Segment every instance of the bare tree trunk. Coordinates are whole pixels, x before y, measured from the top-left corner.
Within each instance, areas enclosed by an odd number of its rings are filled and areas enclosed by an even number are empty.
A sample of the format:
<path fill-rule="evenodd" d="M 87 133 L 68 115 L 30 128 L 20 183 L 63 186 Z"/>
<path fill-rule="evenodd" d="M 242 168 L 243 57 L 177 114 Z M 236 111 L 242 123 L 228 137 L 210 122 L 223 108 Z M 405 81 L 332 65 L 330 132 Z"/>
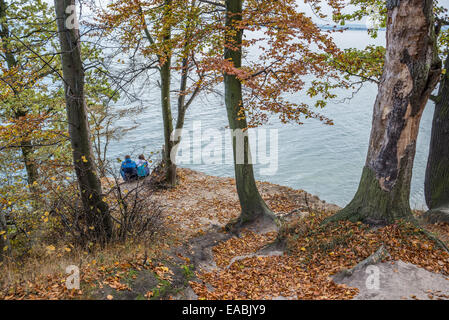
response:
<path fill-rule="evenodd" d="M 25 165 L 25 167 L 27 174 L 27 182 L 29 186 L 32 193 L 36 193 L 37 191 L 35 183 L 37 181 L 38 177 L 38 172 L 37 167 L 33 159 L 32 158 L 34 151 L 30 141 L 22 141 L 21 144 L 21 149 L 23 161 Z"/>
<path fill-rule="evenodd" d="M 62 54 L 62 65 L 65 88 L 67 115 L 69 126 L 69 131 L 73 154 L 73 159 L 84 209 L 87 216 L 86 219 L 96 238 L 102 241 L 106 241 L 110 239 L 112 234 L 112 224 L 108 206 L 103 200 L 102 190 L 93 155 L 84 92 L 84 70 L 81 58 L 81 51 L 79 30 L 78 25 L 70 26 L 68 18 L 71 11 L 68 6 L 75 8 L 75 0 L 55 0 L 55 7 L 57 22 Z"/>
<path fill-rule="evenodd" d="M 178 112 L 176 125 L 176 129 L 181 129 L 185 126 L 184 125 L 186 110 L 186 105 L 185 101 L 186 99 L 185 92 L 187 88 L 187 83 L 189 71 L 188 69 L 189 59 L 188 57 L 184 57 L 182 61 L 182 68 L 181 72 L 182 72 L 181 78 L 180 89 L 180 94 L 178 98 Z M 180 142 L 179 140 L 178 143 Z"/>
<path fill-rule="evenodd" d="M 182 61 L 181 79 L 180 86 L 180 92 L 178 98 L 178 108 L 177 119 L 175 128 L 177 132 L 175 136 L 171 136 L 173 145 L 171 151 L 171 159 L 175 165 L 176 162 L 176 155 L 181 142 L 182 136 L 182 131 L 184 127 L 185 117 L 187 109 L 186 102 L 185 92 L 187 87 L 188 73 L 188 61 L 189 61 L 188 57 L 184 57 Z"/>
<path fill-rule="evenodd" d="M 181 74 L 180 89 L 178 99 L 178 111 L 176 125 L 175 127 L 178 132 L 176 139 L 175 138 L 173 142 L 172 155 L 173 157 L 173 152 L 177 152 L 182 138 L 182 130 L 184 127 L 185 117 L 187 110 L 196 97 L 200 90 L 200 85 L 197 86 L 194 91 L 186 102 L 186 96 L 187 84 L 189 76 L 190 53 L 189 42 L 194 30 L 191 23 L 190 19 L 185 29 L 185 36 L 184 41 L 185 41 L 182 54 L 184 55 L 182 61 L 181 70 Z M 191 7 L 192 12 L 196 6 L 196 0 L 192 0 L 190 5 Z"/>
<path fill-rule="evenodd" d="M 435 108 L 428 161 L 425 182 L 425 194 L 426 200 L 429 210 L 425 215 L 426 219 L 431 223 L 440 222 L 445 222 L 449 223 L 449 81 L 448 74 L 445 74 L 441 82 Z M 449 70 L 449 54 L 445 62 L 445 69 Z"/>
<path fill-rule="evenodd" d="M 163 55 L 157 55 L 158 59 L 161 65 L 160 69 L 161 83 L 161 100 L 163 119 L 164 133 L 163 162 L 165 169 L 165 179 L 167 184 L 172 187 L 177 184 L 176 167 L 175 158 L 177 150 L 181 141 L 181 137 L 178 133 L 177 139 L 174 139 L 173 120 L 171 109 L 170 95 L 171 81 L 171 67 L 172 53 L 168 45 Z M 184 56 L 182 63 L 182 72 L 180 88 L 180 94 L 178 98 L 178 113 L 176 125 L 176 130 L 181 130 L 184 126 L 185 115 L 188 108 L 198 93 L 199 89 L 198 87 L 186 103 L 185 92 L 187 87 L 189 60 L 188 53 L 188 41 L 184 47 Z M 171 39 L 171 27 L 170 25 L 172 0 L 164 0 L 164 16 L 168 22 L 164 23 L 163 37 L 163 41 L 166 45 Z M 151 44 L 156 44 L 150 33 L 145 21 L 144 17 L 141 18 L 144 25 L 144 31 L 147 38 Z M 189 34 L 189 25 L 186 30 L 186 40 L 188 40 Z M 191 1 L 191 8 L 195 8 L 196 0 Z M 142 14 L 142 8 L 139 8 L 139 9 Z"/>
<path fill-rule="evenodd" d="M 169 186 L 176 186 L 176 164 L 172 161 L 171 156 L 172 150 L 174 146 L 174 141 L 172 141 L 173 125 L 173 121 L 171 109 L 171 101 L 170 97 L 171 87 L 171 50 L 169 47 L 162 58 L 162 63 L 160 72 L 161 80 L 161 99 L 163 119 L 164 129 L 164 137 L 165 143 L 163 159 L 164 163 L 166 177 L 166 181 Z M 171 38 L 170 18 L 172 1 L 170 0 L 165 0 L 164 7 L 166 20 L 164 24 L 164 35 L 163 39 L 164 43 L 170 42 Z"/>
<path fill-rule="evenodd" d="M 2 262 L 3 261 L 5 256 L 10 252 L 10 248 L 7 231 L 7 225 L 6 218 L 4 213 L 0 212 L 0 262 Z"/>
<path fill-rule="evenodd" d="M 433 13 L 433 0 L 388 0 L 387 43 L 385 64 L 374 109 L 372 129 L 368 154 L 358 191 L 349 205 L 326 222 L 345 219 L 373 224 L 388 224 L 397 219 L 413 219 L 409 202 L 411 177 L 421 116 L 431 93 L 438 81 L 441 73 L 441 62 L 437 55 Z"/>
<path fill-rule="evenodd" d="M 236 185 L 241 207 L 241 214 L 236 225 L 241 225 L 256 220 L 257 218 L 267 216 L 275 220 L 275 217 L 262 198 L 257 188 L 253 171 L 253 165 L 249 163 L 250 156 L 250 149 L 248 137 L 244 137 L 243 150 L 238 150 L 236 138 L 234 135 L 233 140 L 234 161 Z M 242 19 L 242 12 L 243 0 L 226 0 L 226 24 L 228 35 L 226 36 L 225 53 L 225 59 L 230 59 L 236 68 L 240 68 L 242 64 L 242 52 L 241 48 L 242 42 L 243 30 L 236 28 L 236 23 Z M 226 73 L 224 74 L 225 96 L 225 101 L 230 129 L 233 130 L 248 130 L 247 121 L 240 113 L 242 105 L 242 86 L 241 82 L 235 75 Z M 244 152 L 244 165 L 237 162 L 237 152 Z M 229 30 L 235 30 L 235 32 L 229 32 Z"/>
<path fill-rule="evenodd" d="M 172 150 L 175 142 L 171 139 L 173 131 L 173 121 L 171 109 L 170 95 L 171 79 L 171 62 L 170 64 L 171 58 L 167 56 L 165 63 L 161 67 L 161 84 L 162 112 L 163 116 L 164 136 L 164 140 L 165 142 L 163 160 L 165 169 L 166 181 L 169 186 L 176 186 L 176 164 L 172 161 L 171 156 Z"/>

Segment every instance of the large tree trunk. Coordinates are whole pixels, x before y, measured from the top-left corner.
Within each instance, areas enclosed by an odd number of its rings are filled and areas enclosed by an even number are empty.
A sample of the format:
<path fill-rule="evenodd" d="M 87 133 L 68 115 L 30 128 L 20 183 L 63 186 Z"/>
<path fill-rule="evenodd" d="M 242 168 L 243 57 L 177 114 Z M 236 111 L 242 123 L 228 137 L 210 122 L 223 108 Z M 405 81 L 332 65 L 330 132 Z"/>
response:
<path fill-rule="evenodd" d="M 387 43 L 385 64 L 374 109 L 372 129 L 367 159 L 357 193 L 348 206 L 327 221 L 346 219 L 373 224 L 388 224 L 400 218 L 413 220 L 409 202 L 411 178 L 420 121 L 424 109 L 441 73 L 441 61 L 437 58 L 436 41 L 432 8 L 433 4 L 431 0 L 388 0 L 387 5 L 388 9 L 387 32 Z"/>
<path fill-rule="evenodd" d="M 62 54 L 62 65 L 65 88 L 67 116 L 69 125 L 69 133 L 72 147 L 74 164 L 79 186 L 87 223 L 94 228 L 93 234 L 99 241 L 108 241 L 112 234 L 112 224 L 108 206 L 103 200 L 102 190 L 95 163 L 92 150 L 90 133 L 85 102 L 84 89 L 84 70 L 81 58 L 81 50 L 79 30 L 77 25 L 73 28 L 69 28 L 66 22 L 69 15 L 68 6 L 75 6 L 75 0 L 55 0 L 55 7 L 57 22 Z"/>
<path fill-rule="evenodd" d="M 171 87 L 171 50 L 169 45 L 161 61 L 163 63 L 160 68 L 161 84 L 161 99 L 164 130 L 164 138 L 165 142 L 163 159 L 166 176 L 166 181 L 169 186 L 176 186 L 176 165 L 171 156 L 174 145 L 174 141 L 172 141 L 173 125 L 173 121 L 171 109 L 171 101 L 170 97 Z M 172 0 L 165 0 L 165 16 L 167 21 L 164 24 L 164 35 L 163 39 L 164 43 L 169 43 L 171 38 L 170 15 Z"/>
<path fill-rule="evenodd" d="M 426 200 L 429 210 L 425 215 L 429 222 L 445 222 L 449 223 L 449 80 L 447 72 L 440 83 L 439 91 L 436 102 L 432 130 L 429 155 L 425 181 L 425 194 Z M 449 54 L 445 62 L 445 69 L 449 71 Z"/>
<path fill-rule="evenodd" d="M 253 165 L 248 161 L 251 157 L 250 152 L 249 140 L 245 136 L 242 150 L 237 149 L 237 137 L 233 136 L 233 144 L 235 175 L 237 190 L 241 207 L 241 214 L 236 225 L 242 225 L 255 220 L 260 217 L 267 216 L 275 220 L 274 215 L 263 200 L 257 188 L 253 171 Z M 240 68 L 242 64 L 242 50 L 241 50 L 243 31 L 235 26 L 242 18 L 242 0 L 226 0 L 226 26 L 227 32 L 225 48 L 225 59 L 229 59 L 236 68 Z M 225 97 L 225 101 L 230 129 L 233 130 L 245 130 L 248 128 L 246 118 L 242 116 L 240 112 L 242 107 L 242 85 L 240 80 L 233 74 L 224 73 Z M 244 152 L 244 163 L 241 164 L 237 162 L 239 152 Z"/>

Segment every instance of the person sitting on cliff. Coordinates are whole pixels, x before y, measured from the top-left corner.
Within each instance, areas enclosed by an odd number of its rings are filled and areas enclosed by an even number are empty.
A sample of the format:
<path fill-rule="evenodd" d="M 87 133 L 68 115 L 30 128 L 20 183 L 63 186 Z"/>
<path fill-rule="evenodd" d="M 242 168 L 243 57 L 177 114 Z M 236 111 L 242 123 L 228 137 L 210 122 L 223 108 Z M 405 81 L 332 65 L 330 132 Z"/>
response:
<path fill-rule="evenodd" d="M 137 174 L 137 166 L 135 162 L 133 161 L 129 155 L 128 155 L 126 156 L 125 157 L 125 161 L 122 163 L 120 172 L 122 177 L 125 182 L 128 182 L 137 179 L 138 175 Z"/>
<path fill-rule="evenodd" d="M 143 178 L 149 176 L 149 165 L 147 161 L 145 159 L 144 155 L 140 155 L 136 163 L 137 165 L 137 173 L 139 178 Z"/>

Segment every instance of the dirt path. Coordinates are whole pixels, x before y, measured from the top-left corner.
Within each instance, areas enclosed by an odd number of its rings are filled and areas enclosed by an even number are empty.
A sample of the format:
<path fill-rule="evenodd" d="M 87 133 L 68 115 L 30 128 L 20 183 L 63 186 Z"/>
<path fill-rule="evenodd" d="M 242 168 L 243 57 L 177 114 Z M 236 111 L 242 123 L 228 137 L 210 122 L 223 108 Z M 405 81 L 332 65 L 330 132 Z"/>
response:
<path fill-rule="evenodd" d="M 231 178 L 221 178 L 207 175 L 203 173 L 187 169 L 179 169 L 180 184 L 173 190 L 163 190 L 150 195 L 156 202 L 165 204 L 163 210 L 172 230 L 176 230 L 179 240 L 178 244 L 171 252 L 169 259 L 174 264 L 186 266 L 186 262 L 195 273 L 185 280 L 193 282 L 197 281 L 202 282 L 196 275 L 208 272 L 214 273 L 229 269 L 231 265 L 246 259 L 280 256 L 284 253 L 277 248 L 266 249 L 262 252 L 258 252 L 263 246 L 275 238 L 275 230 L 274 225 L 266 221 L 254 226 L 249 230 L 244 232 L 242 239 L 224 232 L 224 226 L 232 219 L 238 217 L 240 207 L 235 189 L 235 181 Z M 272 210 L 281 217 L 289 214 L 290 218 L 299 217 L 315 211 L 337 211 L 340 207 L 328 203 L 302 190 L 297 190 L 265 182 L 257 182 L 260 193 Z M 222 243 L 240 241 L 241 246 L 231 251 L 226 266 L 216 262 L 217 258 L 213 250 Z M 190 286 L 185 286 L 172 298 L 181 299 L 197 299 L 198 297 Z M 214 290 L 209 284 L 203 282 L 209 289 Z M 285 298 L 277 296 L 272 298 Z"/>
<path fill-rule="evenodd" d="M 190 237 L 206 231 L 212 228 L 225 226 L 229 221 L 239 215 L 240 207 L 235 187 L 235 181 L 231 178 L 221 178 L 207 175 L 203 173 L 187 169 L 179 169 L 180 185 L 173 190 L 156 192 L 152 196 L 155 201 L 164 204 L 164 211 L 167 217 L 178 229 L 185 236 Z M 281 215 L 296 210 L 296 215 L 306 214 L 310 211 L 337 211 L 340 207 L 328 203 L 302 190 L 298 190 L 265 182 L 257 182 L 259 191 L 264 199 L 273 211 Z"/>
<path fill-rule="evenodd" d="M 136 299 L 148 296 L 148 291 L 157 298 L 194 299 L 198 298 L 189 283 L 201 283 L 213 290 L 211 286 L 201 280 L 198 276 L 206 272 L 217 273 L 242 260 L 250 258 L 281 256 L 282 252 L 275 248 L 258 253 L 256 252 L 275 238 L 273 224 L 263 223 L 255 227 L 252 231 L 244 232 L 241 238 L 225 232 L 223 227 L 232 219 L 239 215 L 240 206 L 235 188 L 234 179 L 209 176 L 203 173 L 187 169 L 178 169 L 180 183 L 176 188 L 168 190 L 149 191 L 148 197 L 158 203 L 163 205 L 162 209 L 172 241 L 167 249 L 164 257 L 159 261 L 153 261 L 153 267 L 159 265 L 158 269 L 169 268 L 162 276 L 148 270 L 137 271 L 133 279 L 127 283 L 129 290 L 116 292 L 107 287 L 94 294 L 94 297 L 105 299 L 109 295 L 113 295 L 115 299 Z M 340 207 L 322 201 L 317 197 L 302 191 L 265 182 L 257 182 L 259 191 L 272 210 L 281 216 L 293 212 L 289 217 L 299 217 L 318 210 L 335 211 Z M 217 258 L 216 247 L 237 246 Z M 134 184 L 123 185 L 126 189 L 133 190 Z"/>
<path fill-rule="evenodd" d="M 273 211 L 289 221 L 283 245 L 272 245 L 278 235 L 273 225 L 263 222 L 250 230 L 243 230 L 238 236 L 225 232 L 223 227 L 232 219 L 239 215 L 239 204 L 233 179 L 215 177 L 187 169 L 179 169 L 180 183 L 174 190 L 156 190 L 148 188 L 146 197 L 161 206 L 164 224 L 156 238 L 150 242 L 119 246 L 96 252 L 89 256 L 82 251 L 81 290 L 69 291 L 65 288 L 65 271 L 49 275 L 44 274 L 30 282 L 17 283 L 13 288 L 5 287 L 0 296 L 6 299 L 77 299 L 197 299 L 201 300 L 258 299 L 312 299 L 316 300 L 365 299 L 447 299 L 449 295 L 449 254 L 439 249 L 419 227 L 401 223 L 374 229 L 362 224 L 343 222 L 333 225 L 322 226 L 321 221 L 340 208 L 303 191 L 264 182 L 257 183 L 262 196 Z M 342 270 L 351 269 L 383 247 L 390 255 L 390 260 L 363 267 L 342 279 L 333 280 Z M 445 242 L 449 242 L 449 225 L 430 225 L 425 227 Z M 374 267 L 378 271 L 378 289 L 366 285 Z M 60 247 L 60 256 L 71 261 L 75 256 Z M 134 185 L 130 184 L 123 187 L 132 190 Z"/>

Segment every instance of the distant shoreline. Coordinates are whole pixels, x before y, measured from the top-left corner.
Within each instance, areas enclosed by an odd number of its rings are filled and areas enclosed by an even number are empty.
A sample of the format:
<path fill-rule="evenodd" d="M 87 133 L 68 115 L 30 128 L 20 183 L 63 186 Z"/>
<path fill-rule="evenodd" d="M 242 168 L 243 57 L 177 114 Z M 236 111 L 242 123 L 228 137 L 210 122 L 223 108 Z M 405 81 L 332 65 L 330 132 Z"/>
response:
<path fill-rule="evenodd" d="M 363 24 L 358 24 L 338 25 L 318 24 L 319 29 L 332 30 L 344 30 L 361 31 L 365 31 L 372 30 Z M 449 29 L 449 26 L 442 26 L 443 31 L 444 30 Z M 386 28 L 379 28 L 376 30 L 381 31 L 386 31 Z"/>
<path fill-rule="evenodd" d="M 330 30 L 345 30 L 362 31 L 366 31 L 371 30 L 365 25 L 357 25 L 353 24 L 351 25 L 319 25 L 317 26 L 321 29 Z M 378 31 L 386 31 L 386 28 L 379 28 Z"/>

